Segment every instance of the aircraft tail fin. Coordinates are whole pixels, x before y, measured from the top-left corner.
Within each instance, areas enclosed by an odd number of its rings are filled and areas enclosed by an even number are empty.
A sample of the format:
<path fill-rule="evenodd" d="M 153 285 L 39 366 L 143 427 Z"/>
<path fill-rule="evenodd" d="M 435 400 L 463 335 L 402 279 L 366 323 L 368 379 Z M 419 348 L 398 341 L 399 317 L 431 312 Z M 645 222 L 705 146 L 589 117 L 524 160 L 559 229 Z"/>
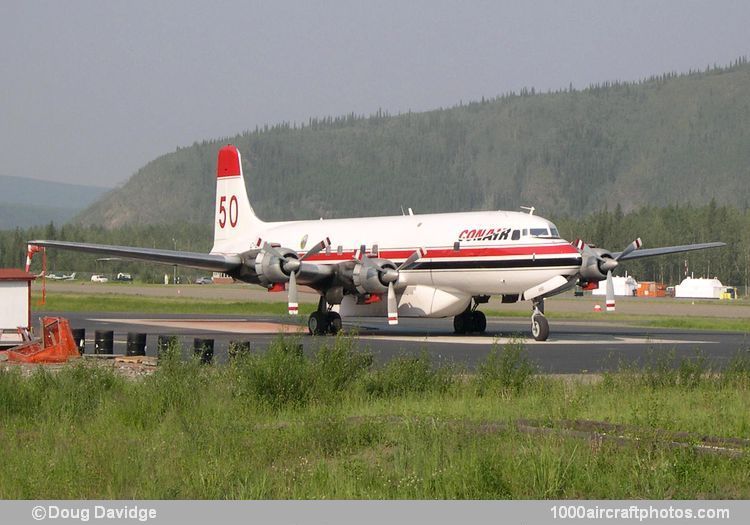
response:
<path fill-rule="evenodd" d="M 250 204 L 244 180 L 240 150 L 232 145 L 226 145 L 219 150 L 217 164 L 216 202 L 214 224 L 214 245 L 210 253 L 239 253 L 254 247 L 254 241 L 253 237 L 262 227 L 263 223 L 256 215 Z"/>

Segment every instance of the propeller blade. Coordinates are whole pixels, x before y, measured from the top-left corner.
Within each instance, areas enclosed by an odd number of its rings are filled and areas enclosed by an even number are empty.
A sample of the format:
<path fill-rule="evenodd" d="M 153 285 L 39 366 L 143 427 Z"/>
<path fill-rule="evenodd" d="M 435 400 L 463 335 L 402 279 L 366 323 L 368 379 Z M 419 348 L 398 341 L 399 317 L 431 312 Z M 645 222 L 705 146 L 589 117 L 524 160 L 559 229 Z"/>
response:
<path fill-rule="evenodd" d="M 618 260 L 629 254 L 635 250 L 639 249 L 642 245 L 641 239 L 638 238 L 625 248 L 615 259 Z"/>
<path fill-rule="evenodd" d="M 289 315 L 298 315 L 298 301 L 296 279 L 296 272 L 292 272 L 289 277 L 288 298 L 288 311 Z"/>
<path fill-rule="evenodd" d="M 394 287 L 392 281 L 388 285 L 387 299 L 388 321 L 388 325 L 394 325 L 398 324 L 397 302 Z"/>
<path fill-rule="evenodd" d="M 406 267 L 410 266 L 412 264 L 417 260 L 422 257 L 426 256 L 426 250 L 422 248 L 418 248 L 415 252 L 406 259 L 397 269 L 399 271 Z"/>
<path fill-rule="evenodd" d="M 298 260 L 302 261 L 308 257 L 316 254 L 328 247 L 331 243 L 329 238 L 327 236 L 324 240 L 318 243 L 312 247 Z"/>
<path fill-rule="evenodd" d="M 606 287 L 606 311 L 611 312 L 615 311 L 615 303 L 614 288 L 611 270 L 607 272 Z"/>
<path fill-rule="evenodd" d="M 590 246 L 580 239 L 576 239 L 576 240 L 570 243 L 579 251 L 579 253 L 587 255 L 595 258 L 600 261 L 605 261 L 599 254 L 592 250 Z"/>

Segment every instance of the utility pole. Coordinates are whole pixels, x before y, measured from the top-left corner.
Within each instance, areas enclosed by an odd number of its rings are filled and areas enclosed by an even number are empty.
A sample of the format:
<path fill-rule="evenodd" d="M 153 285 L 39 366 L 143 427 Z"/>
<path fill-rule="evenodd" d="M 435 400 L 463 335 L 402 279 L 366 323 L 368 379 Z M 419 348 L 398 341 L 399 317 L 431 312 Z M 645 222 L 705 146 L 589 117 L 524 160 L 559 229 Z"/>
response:
<path fill-rule="evenodd" d="M 173 268 L 173 284 L 175 285 L 177 284 L 176 277 L 176 265 L 174 265 Z M 172 238 L 172 240 L 174 245 L 174 249 L 176 252 L 177 248 L 177 243 L 175 238 Z"/>

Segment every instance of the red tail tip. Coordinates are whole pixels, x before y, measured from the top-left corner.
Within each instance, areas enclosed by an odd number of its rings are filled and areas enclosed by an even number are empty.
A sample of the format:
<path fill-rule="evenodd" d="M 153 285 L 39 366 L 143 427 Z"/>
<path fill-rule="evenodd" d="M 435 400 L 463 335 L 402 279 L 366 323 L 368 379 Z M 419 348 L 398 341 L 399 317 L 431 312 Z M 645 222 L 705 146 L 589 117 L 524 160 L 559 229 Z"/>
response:
<path fill-rule="evenodd" d="M 238 149 L 232 145 L 226 145 L 220 149 L 218 153 L 217 172 L 217 178 L 226 177 L 232 177 L 241 175 L 241 170 L 240 155 Z"/>

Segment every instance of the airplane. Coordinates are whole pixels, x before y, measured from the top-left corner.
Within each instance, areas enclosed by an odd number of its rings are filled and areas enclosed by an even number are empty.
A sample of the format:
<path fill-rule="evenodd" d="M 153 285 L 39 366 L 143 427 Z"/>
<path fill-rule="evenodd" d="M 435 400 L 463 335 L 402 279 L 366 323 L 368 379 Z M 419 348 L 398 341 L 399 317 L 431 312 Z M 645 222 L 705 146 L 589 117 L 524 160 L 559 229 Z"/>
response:
<path fill-rule="evenodd" d="M 71 281 L 76 279 L 76 272 L 74 272 L 70 274 L 59 273 L 61 274 L 51 273 L 47 274 L 45 278 L 52 280 L 60 280 Z"/>
<path fill-rule="evenodd" d="M 591 246 L 580 240 L 571 243 L 561 238 L 556 226 L 527 207 L 526 212 L 500 211 L 424 214 L 410 213 L 396 216 L 266 222 L 257 217 L 248 199 L 240 151 L 230 143 L 218 150 L 213 248 L 207 253 L 45 240 L 29 241 L 27 267 L 33 253 L 47 247 L 195 268 L 227 274 L 237 280 L 262 286 L 271 291 L 288 291 L 288 314 L 298 314 L 298 286 L 304 285 L 320 294 L 317 309 L 308 317 L 308 330 L 311 335 L 336 334 L 342 327 L 342 318 L 386 316 L 390 325 L 398 324 L 399 317 L 452 318 L 455 333 L 485 333 L 486 315 L 477 308 L 492 296 L 500 296 L 503 303 L 531 302 L 531 333 L 537 341 L 547 340 L 550 326 L 544 314 L 544 299 L 565 292 L 577 284 L 587 289 L 596 288 L 600 281 L 607 281 L 607 309 L 615 309 L 611 274 L 620 262 L 632 259 L 725 246 L 722 241 L 642 250 L 640 238 L 618 253 Z"/>

